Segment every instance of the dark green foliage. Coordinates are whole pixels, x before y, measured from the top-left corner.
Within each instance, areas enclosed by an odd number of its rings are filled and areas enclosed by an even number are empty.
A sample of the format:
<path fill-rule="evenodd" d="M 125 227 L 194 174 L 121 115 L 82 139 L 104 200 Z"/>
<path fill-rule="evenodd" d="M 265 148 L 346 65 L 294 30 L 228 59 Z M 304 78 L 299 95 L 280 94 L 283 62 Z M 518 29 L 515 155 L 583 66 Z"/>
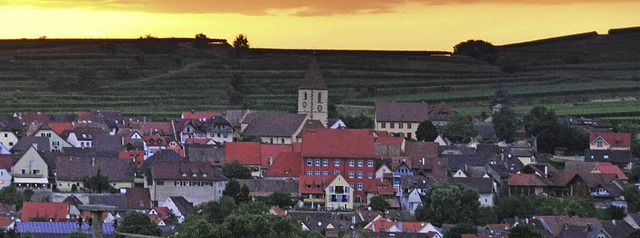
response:
<path fill-rule="evenodd" d="M 252 202 L 247 202 L 240 204 L 236 210 L 235 209 L 234 213 L 239 214 L 267 214 L 269 210 L 270 207 L 265 203 L 261 201 L 250 201 Z"/>
<path fill-rule="evenodd" d="M 555 136 L 556 138 L 555 130 L 558 126 L 557 116 L 556 116 L 554 111 L 549 110 L 545 107 L 541 106 L 537 106 L 532 108 L 529 114 L 526 115 L 524 119 L 525 128 L 527 135 L 533 136 L 537 137 L 537 141 L 538 151 L 546 153 L 553 153 L 555 148 Z"/>
<path fill-rule="evenodd" d="M 542 238 L 543 236 L 532 226 L 531 225 L 519 224 L 519 225 L 512 228 L 509 232 L 509 237 L 512 238 Z"/>
<path fill-rule="evenodd" d="M 498 220 L 501 220 L 505 218 L 522 217 L 530 217 L 536 215 L 562 215 L 586 217 L 592 217 L 601 218 L 606 216 L 605 211 L 594 208 L 594 203 L 591 199 L 587 198 L 571 196 L 572 197 L 564 197 L 562 200 L 556 197 L 544 196 L 510 196 L 508 197 L 503 197 L 497 200 L 494 207 L 498 216 Z"/>
<path fill-rule="evenodd" d="M 464 224 L 457 224 L 455 225 L 446 233 L 445 238 L 459 238 L 464 234 L 475 234 L 477 233 L 477 229 L 473 226 L 467 223 L 462 223 Z"/>
<path fill-rule="evenodd" d="M 415 134 L 418 141 L 423 141 L 432 142 L 438 137 L 438 133 L 437 129 L 434 124 L 430 121 L 424 121 L 419 124 Z"/>
<path fill-rule="evenodd" d="M 476 219 L 475 224 L 480 226 L 484 226 L 488 224 L 494 224 L 498 222 L 499 222 L 497 214 L 494 208 L 492 207 L 480 207 L 478 213 L 478 215 Z"/>
<path fill-rule="evenodd" d="M 371 207 L 371 209 L 384 212 L 385 211 L 390 208 L 391 205 L 389 203 L 384 196 L 377 195 L 372 197 L 371 196 L 369 203 L 369 207 Z"/>
<path fill-rule="evenodd" d="M 239 34 L 235 39 L 233 43 L 233 48 L 235 55 L 243 55 L 249 52 L 249 48 L 250 48 L 249 42 L 247 36 L 242 34 Z"/>
<path fill-rule="evenodd" d="M 631 149 L 634 156 L 639 157 L 640 157 L 640 140 L 638 140 L 636 136 L 640 131 L 640 125 L 632 122 L 630 121 L 623 121 L 618 124 L 616 128 L 617 132 L 622 133 L 630 133 L 631 135 Z M 638 176 L 634 178 L 638 179 Z M 631 180 L 634 181 L 636 180 Z"/>
<path fill-rule="evenodd" d="M 223 175 L 229 179 L 246 179 L 251 178 L 251 170 L 246 166 L 242 164 L 239 161 L 235 160 L 222 165 L 222 171 Z"/>
<path fill-rule="evenodd" d="M 152 221 L 146 214 L 137 212 L 131 212 L 124 216 L 121 226 L 117 229 L 119 232 L 137 234 L 141 235 L 160 236 L 162 231 L 161 230 L 156 223 Z M 117 237 L 123 237 L 125 236 L 117 235 Z"/>
<path fill-rule="evenodd" d="M 567 148 L 566 155 L 582 155 L 585 149 L 588 149 L 589 145 L 589 135 L 578 128 L 570 125 L 558 124 L 555 130 L 554 147 L 563 147 Z"/>
<path fill-rule="evenodd" d="M 108 177 L 101 175 L 101 171 L 99 170 L 98 170 L 96 175 L 89 177 L 85 177 L 83 180 L 84 188 L 92 192 L 98 193 L 109 192 L 117 192 L 117 190 L 110 185 Z"/>
<path fill-rule="evenodd" d="M 213 225 L 203 218 L 199 216 L 189 216 L 182 225 L 178 227 L 177 231 L 169 237 L 176 238 L 214 238 L 219 237 L 216 229 Z"/>
<path fill-rule="evenodd" d="M 88 238 L 88 235 L 85 233 L 80 231 L 77 231 L 70 233 L 68 237 L 69 238 Z"/>
<path fill-rule="evenodd" d="M 603 217 L 599 217 L 599 219 L 606 220 L 621 220 L 626 216 L 625 211 L 625 210 L 623 207 L 613 206 L 614 205 L 610 206 L 604 211 Z"/>
<path fill-rule="evenodd" d="M 230 87 L 228 91 L 230 104 L 235 105 L 243 105 L 246 91 L 245 92 L 244 79 L 241 75 L 237 74 L 234 74 L 234 75 L 230 82 Z"/>
<path fill-rule="evenodd" d="M 624 186 L 624 191 L 623 195 L 628 204 L 628 211 L 629 213 L 636 212 L 640 211 L 640 191 L 636 188 L 635 188 L 634 184 L 627 184 L 625 185 Z"/>
<path fill-rule="evenodd" d="M 361 116 L 356 117 L 348 116 L 344 116 L 340 117 L 347 127 L 347 128 L 352 129 L 372 129 L 374 126 L 374 120 L 368 117 L 363 114 L 359 115 Z"/>
<path fill-rule="evenodd" d="M 219 224 L 223 222 L 225 218 L 231 214 L 237 207 L 235 200 L 231 197 L 227 196 L 222 196 L 219 201 L 211 201 L 207 203 L 207 204 L 196 209 L 196 214 L 200 215 L 210 223 Z"/>
<path fill-rule="evenodd" d="M 238 141 L 243 142 L 262 142 L 261 138 L 255 135 L 241 135 L 240 140 Z"/>
<path fill-rule="evenodd" d="M 416 212 L 416 219 L 423 221 L 429 221 L 439 226 L 442 224 L 471 223 L 475 222 L 479 211 L 480 205 L 478 192 L 475 190 L 463 185 L 450 185 L 445 183 L 436 185 L 431 188 L 423 201 L 424 205 L 418 208 Z"/>
<path fill-rule="evenodd" d="M 511 108 L 507 107 L 503 107 L 500 111 L 494 114 L 492 122 L 494 126 L 496 136 L 500 141 L 504 141 L 508 143 L 512 143 L 517 135 L 517 127 L 518 129 L 517 122 L 515 112 Z"/>
<path fill-rule="evenodd" d="M 640 178 L 640 164 L 636 163 L 633 163 L 631 170 L 628 177 L 629 177 L 630 182 L 637 182 Z"/>
<path fill-rule="evenodd" d="M 10 185 L 0 190 L 0 202 L 5 204 L 9 204 L 16 205 L 16 210 L 21 210 L 23 201 L 25 201 L 23 194 L 18 191 L 14 185 Z"/>
<path fill-rule="evenodd" d="M 277 206 L 281 208 L 290 207 L 296 204 L 294 202 L 292 199 L 290 194 L 286 192 L 281 191 L 277 191 L 272 193 L 267 197 L 267 204 Z"/>
<path fill-rule="evenodd" d="M 496 89 L 490 100 L 489 110 L 490 108 L 490 111 L 494 105 L 500 104 L 504 107 L 512 107 L 513 103 L 511 99 L 511 93 L 509 89 L 505 87 L 501 87 L 497 89 Z"/>
<path fill-rule="evenodd" d="M 27 189 L 23 191 L 23 197 L 25 201 L 31 201 L 34 194 L 34 191 L 31 189 Z"/>
<path fill-rule="evenodd" d="M 454 48 L 453 55 L 464 55 L 469 56 L 475 59 L 490 62 L 494 62 L 497 58 L 497 51 L 495 47 L 491 43 L 481 40 L 470 40 L 457 44 Z"/>
<path fill-rule="evenodd" d="M 249 196 L 250 190 L 248 186 L 246 184 L 241 186 L 240 185 L 238 181 L 234 179 L 230 179 L 227 183 L 224 192 L 223 190 L 223 195 L 226 196 L 232 197 L 238 205 L 239 204 L 244 203 L 250 201 L 250 197 Z"/>
<path fill-rule="evenodd" d="M 463 114 L 457 116 L 450 121 L 442 129 L 444 136 L 453 142 L 458 143 L 464 143 L 469 142 L 471 138 L 477 135 L 477 132 L 474 127 L 471 118 L 467 115 L 461 115 Z"/>

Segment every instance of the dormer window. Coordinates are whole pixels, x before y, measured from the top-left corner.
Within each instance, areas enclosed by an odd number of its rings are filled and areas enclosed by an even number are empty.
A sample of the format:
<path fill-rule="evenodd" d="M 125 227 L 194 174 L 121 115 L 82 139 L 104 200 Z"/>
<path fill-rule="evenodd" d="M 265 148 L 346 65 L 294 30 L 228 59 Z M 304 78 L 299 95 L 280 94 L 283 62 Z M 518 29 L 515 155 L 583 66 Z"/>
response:
<path fill-rule="evenodd" d="M 205 172 L 203 172 L 202 177 L 206 177 L 209 175 Z"/>
<path fill-rule="evenodd" d="M 192 172 L 192 177 L 197 177 L 197 172 Z"/>
<path fill-rule="evenodd" d="M 186 172 L 182 172 L 182 177 L 186 177 L 187 175 L 187 173 Z"/>

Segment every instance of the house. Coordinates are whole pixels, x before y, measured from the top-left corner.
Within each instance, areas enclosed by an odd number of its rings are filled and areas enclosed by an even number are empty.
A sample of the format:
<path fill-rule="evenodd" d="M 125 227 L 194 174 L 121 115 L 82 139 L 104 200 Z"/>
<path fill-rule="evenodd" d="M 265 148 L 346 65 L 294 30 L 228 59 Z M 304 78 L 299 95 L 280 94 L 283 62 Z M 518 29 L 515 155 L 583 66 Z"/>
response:
<path fill-rule="evenodd" d="M 418 103 L 406 102 L 377 102 L 375 105 L 375 116 L 374 120 L 375 126 L 375 130 L 386 131 L 395 134 L 400 134 L 404 137 L 410 138 L 416 140 L 415 132 L 421 122 L 429 120 L 428 108 L 428 104 L 423 102 Z"/>
<path fill-rule="evenodd" d="M 14 146 L 12 149 L 13 154 L 23 154 L 27 151 L 32 147 L 34 147 L 37 151 L 44 152 L 51 152 L 49 138 L 47 137 L 22 137 Z"/>
<path fill-rule="evenodd" d="M 79 205 L 83 205 L 83 203 L 79 198 L 72 194 L 64 199 L 62 202 L 68 204 L 69 210 L 68 212 L 69 214 L 70 219 L 77 219 L 77 218 L 82 216 L 82 214 L 79 208 Z"/>
<path fill-rule="evenodd" d="M 619 179 L 622 181 L 626 181 L 629 179 L 620 168 L 610 163 L 606 162 L 588 162 L 570 161 L 566 161 L 565 164 L 565 172 L 586 173 L 594 173 L 611 174 L 615 174 L 617 179 Z"/>
<path fill-rule="evenodd" d="M 338 174 L 324 189 L 325 194 L 325 207 L 330 210 L 341 209 L 353 209 L 353 189 L 350 185 L 345 179 L 342 175 Z"/>
<path fill-rule="evenodd" d="M 393 186 L 392 183 L 387 180 L 379 180 L 372 179 L 364 181 L 364 189 L 367 199 L 367 203 L 369 203 L 370 199 L 375 196 L 381 196 L 385 197 L 390 204 L 392 209 L 400 209 L 401 207 L 400 203 L 395 196 L 396 190 Z"/>
<path fill-rule="evenodd" d="M 299 115 L 307 115 L 309 120 L 318 120 L 322 124 L 324 128 L 327 128 L 328 112 L 329 109 L 328 104 L 328 88 L 323 79 L 316 57 L 314 55 L 309 65 L 306 73 L 298 89 L 298 103 L 297 110 Z"/>
<path fill-rule="evenodd" d="M 631 170 L 632 162 L 634 159 L 634 157 L 630 150 L 594 150 L 586 149 L 584 155 L 584 161 L 589 162 L 608 162 L 617 166 L 619 166 L 627 170 Z"/>
<path fill-rule="evenodd" d="M 599 220 L 595 218 L 583 218 L 575 216 L 535 216 L 532 218 L 539 221 L 545 225 L 541 227 L 546 232 L 550 233 L 553 237 L 608 237 L 598 235 L 605 235 L 601 231 L 602 226 Z"/>
<path fill-rule="evenodd" d="M 0 130 L 0 144 L 4 147 L 9 150 L 11 150 L 16 143 L 17 145 L 18 139 L 18 138 L 14 132 L 10 130 L 5 130 L 4 128 L 1 132 Z"/>
<path fill-rule="evenodd" d="M 241 122 L 241 135 L 252 135 L 260 137 L 263 143 L 274 144 L 291 144 L 294 142 L 299 142 L 298 138 L 307 122 L 311 118 L 306 114 L 288 114 L 266 113 L 258 113 L 250 112 L 245 115 Z"/>
<path fill-rule="evenodd" d="M 375 165 L 377 156 L 374 147 L 374 143 L 377 135 L 375 131 L 367 130 L 345 129 L 340 130 L 328 129 L 318 129 L 316 130 L 307 130 L 303 131 L 302 138 L 301 151 L 304 162 L 302 169 L 305 176 L 317 176 L 342 175 L 350 184 L 355 189 L 354 194 L 354 203 L 367 203 L 364 188 L 364 184 L 366 180 L 374 180 Z"/>
<path fill-rule="evenodd" d="M 168 224 L 172 224 L 171 217 L 172 219 L 173 215 L 167 207 L 153 207 L 147 214 L 153 222 L 154 221 L 159 226 L 165 226 Z"/>
<path fill-rule="evenodd" d="M 236 160 L 242 164 L 247 166 L 251 169 L 253 177 L 264 177 L 269 167 L 274 164 L 274 162 L 279 154 L 285 152 L 292 152 L 292 146 L 288 145 L 284 145 L 262 144 L 258 142 L 230 142 L 225 144 L 225 151 L 226 161 L 229 162 Z"/>
<path fill-rule="evenodd" d="M 393 186 L 397 192 L 398 190 L 399 192 L 401 181 L 401 177 L 408 176 L 412 176 L 414 175 L 413 171 L 409 165 L 407 165 L 407 161 L 411 162 L 411 160 L 407 160 L 403 159 L 404 160 L 395 160 L 392 162 L 393 170 L 392 175 L 393 173 Z"/>
<path fill-rule="evenodd" d="M 201 120 L 205 119 L 207 120 L 212 118 L 216 116 L 221 116 L 221 113 L 217 112 L 200 111 L 196 111 L 192 110 L 193 111 L 183 112 L 182 111 L 180 119 L 193 120 Z"/>
<path fill-rule="evenodd" d="M 302 156 L 301 152 L 283 152 L 278 154 L 272 165 L 268 169 L 265 174 L 265 178 L 290 178 L 295 179 L 299 178 L 302 173 L 302 169 L 301 164 L 303 163 Z"/>
<path fill-rule="evenodd" d="M 335 234 L 334 238 L 338 236 L 334 232 L 338 230 L 349 230 L 355 225 L 357 218 L 356 214 L 353 212 L 345 212 L 311 211 L 288 211 L 286 216 L 301 223 L 303 231 L 313 231 L 326 233 L 328 237 Z"/>
<path fill-rule="evenodd" d="M 126 188 L 130 188 L 134 186 L 134 163 L 128 160 L 123 160 L 118 158 L 98 157 L 89 157 L 61 156 L 56 159 L 56 181 L 57 187 L 60 191 L 71 192 L 84 189 L 84 185 L 83 181 L 85 177 L 89 177 L 96 176 L 98 173 L 104 176 L 108 177 L 110 185 L 117 189 Z"/>
<path fill-rule="evenodd" d="M 70 218 L 68 212 L 68 204 L 63 202 L 27 202 L 23 202 L 23 206 L 21 214 L 21 221 L 45 221 L 54 222 L 65 221 Z"/>
<path fill-rule="evenodd" d="M 494 203 L 495 191 L 493 190 L 493 186 L 492 179 L 488 178 L 456 178 L 452 177 L 447 179 L 447 183 L 454 185 L 461 184 L 469 187 L 473 189 L 478 191 L 479 196 L 478 200 L 482 207 L 493 207 Z"/>
<path fill-rule="evenodd" d="M 168 145 L 167 139 L 163 136 L 157 135 L 150 135 L 148 136 L 143 136 L 142 138 L 144 142 L 145 146 L 145 153 L 147 158 L 151 156 L 153 156 L 154 153 L 158 151 L 167 149 L 167 145 Z"/>
<path fill-rule="evenodd" d="M 594 133 L 590 133 L 590 150 L 630 150 L 631 146 L 631 133 L 617 133 L 597 132 Z"/>
<path fill-rule="evenodd" d="M 143 212 L 147 212 L 153 208 L 153 204 L 151 200 L 150 192 L 149 188 L 132 187 L 130 188 L 126 188 L 125 195 L 127 202 L 127 210 L 134 211 Z"/>
<path fill-rule="evenodd" d="M 164 206 L 168 208 L 171 212 L 173 214 L 177 217 L 179 223 L 183 223 L 187 215 L 191 213 L 192 212 L 194 208 L 193 203 L 187 201 L 184 197 L 180 196 L 171 196 L 161 204 Z"/>
<path fill-rule="evenodd" d="M 441 102 L 435 107 L 429 110 L 428 113 L 429 119 L 434 125 L 439 126 L 443 126 L 447 124 L 452 119 L 458 116 L 458 111 L 453 108 L 446 103 L 445 102 Z"/>
<path fill-rule="evenodd" d="M 32 146 L 16 161 L 11 170 L 13 173 L 13 183 L 19 188 L 46 189 L 51 189 L 51 185 L 49 182 L 49 165 L 42 153 L 37 151 L 35 147 Z"/>
<path fill-rule="evenodd" d="M 66 141 L 66 139 L 61 136 L 65 130 L 70 130 L 74 128 L 74 124 L 70 122 L 49 122 L 49 123 L 42 125 L 39 130 L 34 133 L 33 136 L 38 137 L 48 137 L 49 139 L 51 152 L 56 151 L 61 152 L 65 148 L 74 147 Z"/>
<path fill-rule="evenodd" d="M 189 161 L 208 161 L 211 165 L 219 167 L 226 163 L 226 148 L 221 147 L 214 143 L 215 144 L 185 144 L 185 155 Z"/>
<path fill-rule="evenodd" d="M 416 234 L 421 234 L 421 237 L 440 238 L 444 237 L 441 229 L 428 222 L 406 222 L 392 221 L 388 219 L 379 219 L 371 222 L 364 227 L 365 230 L 369 231 L 369 234 L 373 237 L 380 237 L 379 234 L 389 234 L 389 236 Z"/>
<path fill-rule="evenodd" d="M 302 174 L 299 178 L 299 190 L 300 196 L 304 204 L 309 206 L 311 209 L 315 209 L 320 210 L 325 207 L 326 203 L 326 193 L 325 188 L 327 188 L 328 184 L 334 180 L 337 175 L 315 176 L 309 176 Z M 351 187 L 349 190 L 353 190 Z"/>
<path fill-rule="evenodd" d="M 92 230 L 86 222 L 79 228 L 77 221 L 50 222 L 34 221 L 17 221 L 7 228 L 7 230 L 12 229 L 21 234 L 31 234 L 35 237 L 60 238 L 68 237 L 72 233 L 80 231 L 88 236 L 92 234 Z M 103 223 L 103 237 L 115 237 L 115 230 L 112 223 Z"/>
<path fill-rule="evenodd" d="M 172 122 L 175 127 L 175 131 L 179 133 L 180 142 L 184 144 L 189 139 L 212 139 L 217 142 L 222 144 L 222 143 L 234 141 L 238 136 L 238 130 L 218 112 L 201 112 L 200 118 L 187 117 Z"/>
<path fill-rule="evenodd" d="M 155 202 L 163 201 L 172 196 L 182 196 L 189 201 L 198 204 L 205 202 L 219 200 L 226 185 L 226 179 L 219 170 L 214 170 L 208 162 L 159 162 L 151 165 L 151 171 L 152 183 L 148 185 L 151 195 L 151 200 Z"/>

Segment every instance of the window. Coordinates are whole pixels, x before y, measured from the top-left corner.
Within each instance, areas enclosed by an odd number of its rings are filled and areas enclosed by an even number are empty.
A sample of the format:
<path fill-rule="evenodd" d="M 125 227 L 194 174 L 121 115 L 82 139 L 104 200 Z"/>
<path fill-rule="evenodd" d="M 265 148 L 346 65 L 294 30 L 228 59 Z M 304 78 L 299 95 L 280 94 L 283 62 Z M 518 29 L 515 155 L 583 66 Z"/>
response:
<path fill-rule="evenodd" d="M 192 172 L 192 177 L 197 177 L 197 172 Z"/>
<path fill-rule="evenodd" d="M 317 101 L 318 103 L 322 103 L 322 92 L 320 92 L 318 93 L 318 97 Z"/>
<path fill-rule="evenodd" d="M 270 138 L 270 144 L 273 144 L 273 138 Z"/>
<path fill-rule="evenodd" d="M 285 139 L 281 139 L 281 144 L 285 144 Z"/>
<path fill-rule="evenodd" d="M 309 99 L 308 98 L 307 92 L 304 92 L 304 98 L 303 96 L 304 100 L 305 100 Z"/>
<path fill-rule="evenodd" d="M 52 141 L 52 145 L 55 146 L 59 146 L 60 144 L 60 142 L 58 141 Z"/>
<path fill-rule="evenodd" d="M 186 172 L 183 172 L 182 175 L 182 177 L 186 177 L 187 176 Z"/>
<path fill-rule="evenodd" d="M 363 190 L 363 184 L 361 183 L 357 183 L 356 185 L 356 189 L 359 190 Z"/>
<path fill-rule="evenodd" d="M 226 133 L 224 133 L 223 136 L 223 138 L 228 138 L 228 134 Z"/>
<path fill-rule="evenodd" d="M 8 133 L 4 133 L 4 137 L 8 137 Z"/>
<path fill-rule="evenodd" d="M 329 175 L 328 174 L 328 171 L 322 171 L 322 175 L 325 176 Z"/>
<path fill-rule="evenodd" d="M 368 173 L 367 176 L 369 179 L 373 179 L 373 173 Z"/>
<path fill-rule="evenodd" d="M 357 174 L 357 178 L 363 178 L 363 172 L 362 171 L 358 171 Z"/>
<path fill-rule="evenodd" d="M 355 176 L 355 172 L 354 171 L 350 171 L 348 174 L 349 179 L 350 178 L 354 178 Z"/>
<path fill-rule="evenodd" d="M 391 122 L 393 123 L 390 123 L 390 128 L 395 128 L 395 123 Z"/>
<path fill-rule="evenodd" d="M 320 176 L 321 172 L 320 174 L 320 171 L 315 171 L 314 174 L 316 176 Z"/>
<path fill-rule="evenodd" d="M 403 129 L 404 127 L 404 123 L 399 123 L 398 127 L 399 129 Z"/>
<path fill-rule="evenodd" d="M 607 159 L 608 161 L 609 157 L 608 155 L 604 155 L 603 157 L 605 158 L 603 159 Z"/>
<path fill-rule="evenodd" d="M 341 160 L 338 159 L 334 160 L 334 166 L 340 166 L 340 161 Z"/>
<path fill-rule="evenodd" d="M 412 133 L 407 133 L 407 137 L 409 138 L 412 138 Z"/>
<path fill-rule="evenodd" d="M 357 165 L 359 167 L 363 167 L 363 160 L 358 160 Z"/>
<path fill-rule="evenodd" d="M 40 170 L 36 169 L 34 169 L 33 172 L 33 174 L 40 174 Z"/>
<path fill-rule="evenodd" d="M 603 147 L 603 143 L 602 140 L 598 140 L 597 143 L 597 147 Z"/>
<path fill-rule="evenodd" d="M 307 170 L 306 175 L 311 176 L 312 175 L 312 171 L 308 171 Z"/>
<path fill-rule="evenodd" d="M 381 123 L 381 128 L 386 128 L 386 123 L 384 122 Z"/>
<path fill-rule="evenodd" d="M 349 167 L 354 167 L 355 162 L 354 164 L 355 161 L 353 160 L 349 160 Z"/>
<path fill-rule="evenodd" d="M 334 170 L 333 173 L 334 175 L 339 174 L 340 174 L 340 171 L 338 170 Z"/>
<path fill-rule="evenodd" d="M 313 163 L 311 159 L 307 159 L 306 162 L 307 166 L 312 166 L 312 162 Z"/>
<path fill-rule="evenodd" d="M 412 129 L 412 123 L 407 123 L 407 127 L 408 129 Z"/>
<path fill-rule="evenodd" d="M 374 165 L 373 160 L 368 160 L 367 163 L 367 167 L 373 167 Z"/>
<path fill-rule="evenodd" d="M 330 186 L 329 189 L 329 191 L 330 193 L 334 193 L 334 186 Z"/>
<path fill-rule="evenodd" d="M 320 166 L 321 164 L 321 163 L 320 159 L 316 159 L 315 162 L 315 166 Z"/>
<path fill-rule="evenodd" d="M 328 166 L 329 164 L 329 160 L 328 159 L 324 159 L 322 163 L 323 166 Z"/>

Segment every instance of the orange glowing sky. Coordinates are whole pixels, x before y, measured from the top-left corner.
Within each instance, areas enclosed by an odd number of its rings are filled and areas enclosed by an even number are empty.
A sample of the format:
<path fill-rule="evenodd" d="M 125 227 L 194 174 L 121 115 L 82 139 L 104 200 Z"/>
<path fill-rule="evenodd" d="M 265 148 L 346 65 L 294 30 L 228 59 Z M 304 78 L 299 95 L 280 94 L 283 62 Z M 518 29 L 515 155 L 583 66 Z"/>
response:
<path fill-rule="evenodd" d="M 212 38 L 225 38 L 231 42 L 238 33 L 246 34 L 252 47 L 267 48 L 422 50 L 452 50 L 453 45 L 469 39 L 483 39 L 497 45 L 593 31 L 603 34 L 610 28 L 640 26 L 640 1 L 632 0 L 255 0 L 233 1 L 202 0 L 0 0 L 0 39 L 37 38 L 42 35 L 51 38 L 135 38 L 148 34 L 160 37 L 193 37 L 198 33 L 203 33 Z"/>

